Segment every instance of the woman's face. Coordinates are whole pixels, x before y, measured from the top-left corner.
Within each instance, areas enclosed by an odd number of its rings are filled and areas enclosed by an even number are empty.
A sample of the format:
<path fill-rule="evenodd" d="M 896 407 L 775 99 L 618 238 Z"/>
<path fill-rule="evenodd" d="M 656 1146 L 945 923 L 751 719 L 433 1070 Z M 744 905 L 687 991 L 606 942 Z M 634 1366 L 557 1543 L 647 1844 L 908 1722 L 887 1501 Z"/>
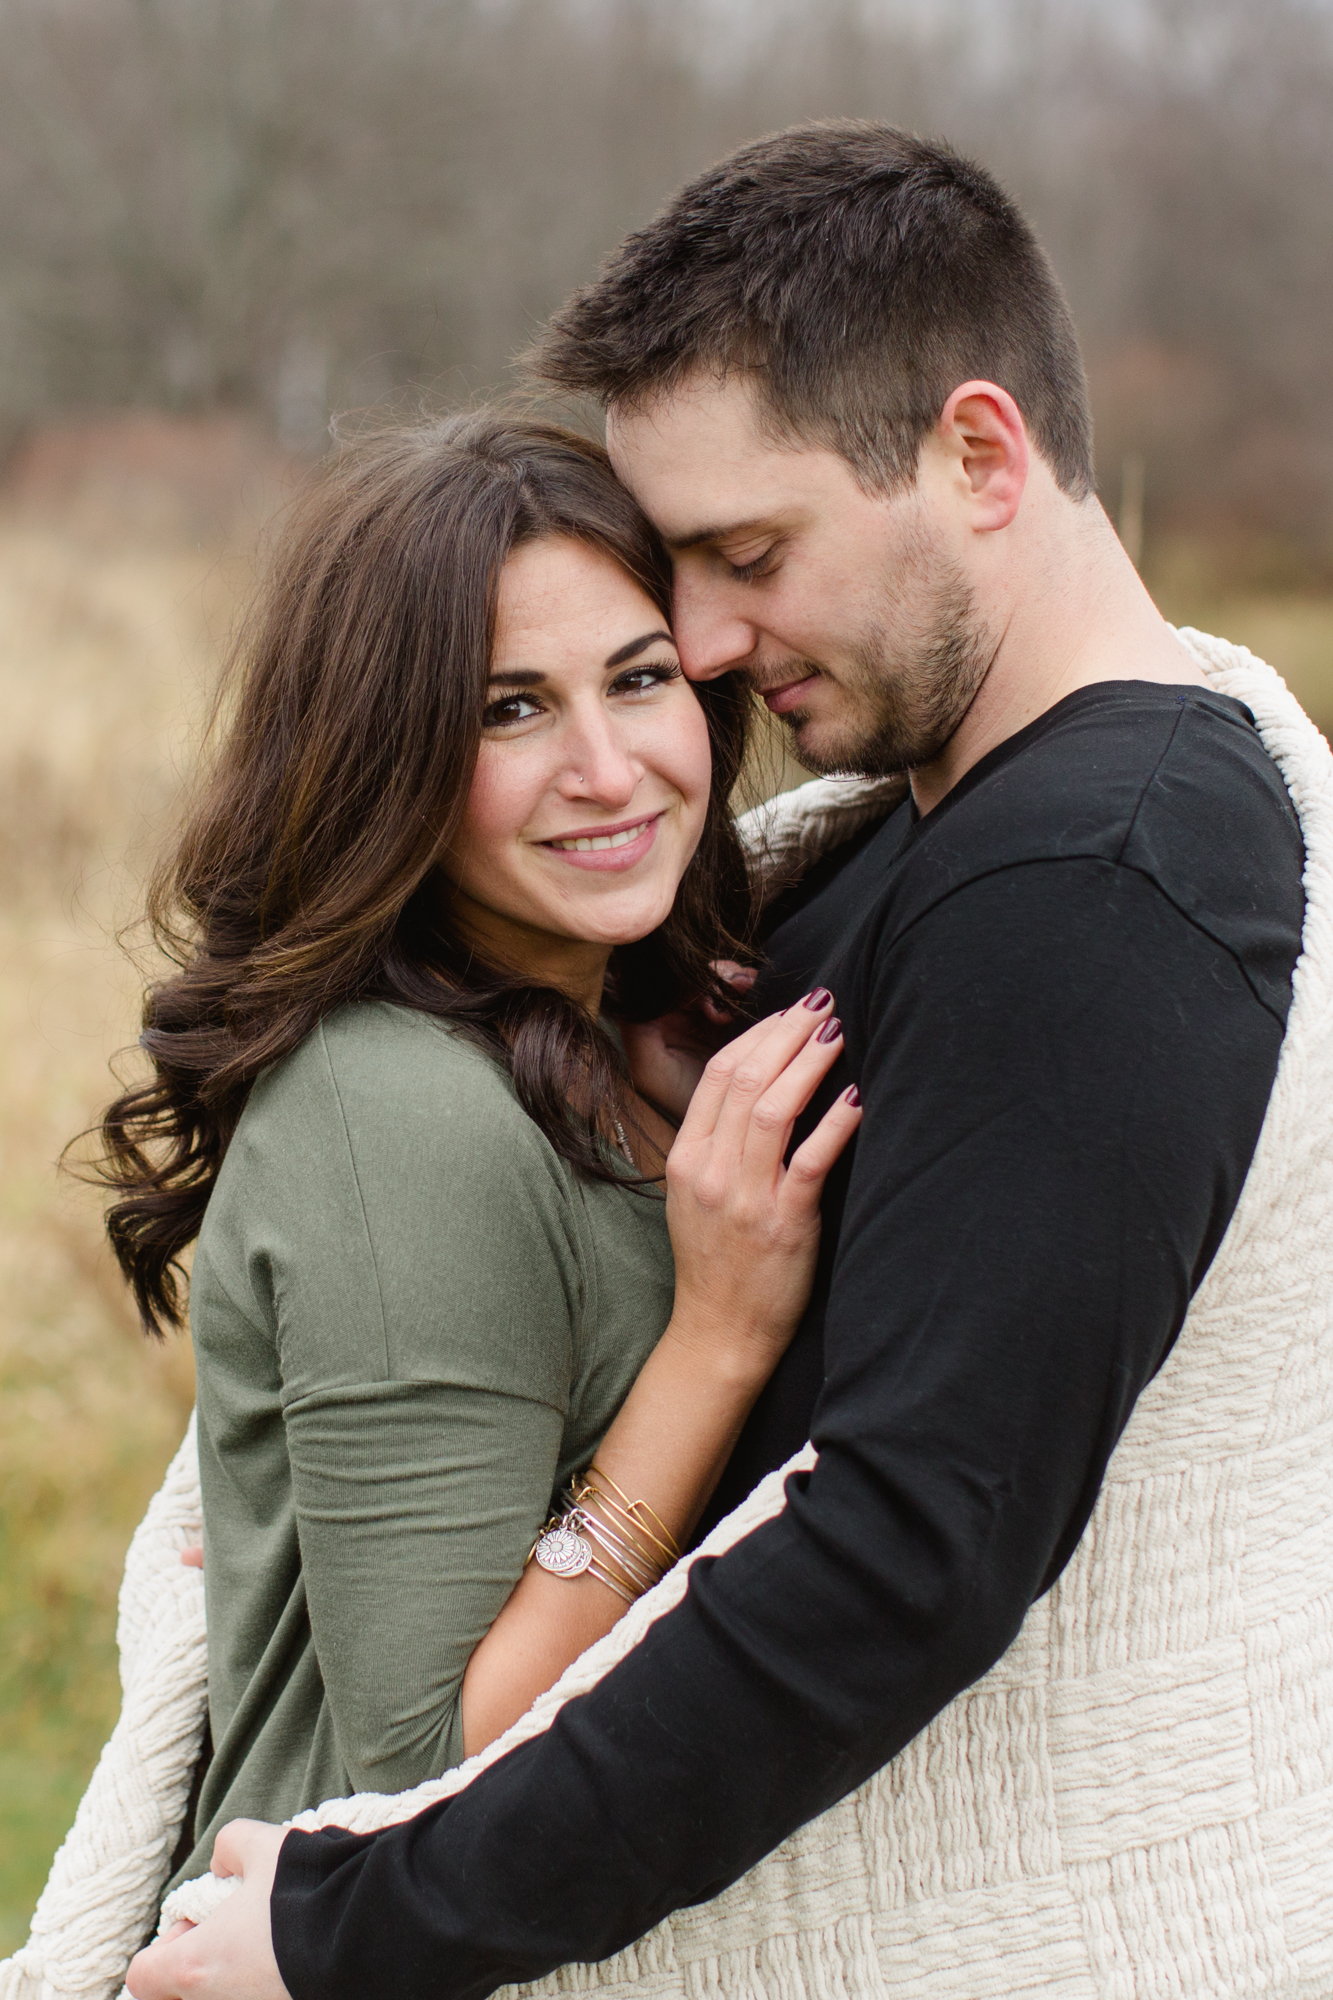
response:
<path fill-rule="evenodd" d="M 460 831 L 444 864 L 456 888 L 455 914 L 463 928 L 512 967 L 568 987 L 599 980 L 610 948 L 647 935 L 665 919 L 703 828 L 711 778 L 710 746 L 702 708 L 681 673 L 674 644 L 658 607 L 612 558 L 588 545 L 561 537 L 522 544 L 504 565 L 482 744 Z"/>

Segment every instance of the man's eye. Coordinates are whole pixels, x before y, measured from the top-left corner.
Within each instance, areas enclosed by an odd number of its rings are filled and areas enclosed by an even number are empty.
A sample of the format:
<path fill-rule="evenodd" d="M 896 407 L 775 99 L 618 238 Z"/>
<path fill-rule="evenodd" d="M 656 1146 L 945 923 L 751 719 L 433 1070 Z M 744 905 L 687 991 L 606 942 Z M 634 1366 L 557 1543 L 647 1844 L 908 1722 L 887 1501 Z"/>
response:
<path fill-rule="evenodd" d="M 502 728 L 529 719 L 540 711 L 540 705 L 533 696 L 526 694 L 514 694 L 491 703 L 483 711 L 483 726 L 487 728 Z"/>
<path fill-rule="evenodd" d="M 654 688 L 681 678 L 681 668 L 674 661 L 635 666 L 620 674 L 612 684 L 612 692 L 639 695 L 651 692 Z"/>
<path fill-rule="evenodd" d="M 771 547 L 747 564 L 741 565 L 733 564 L 729 565 L 733 579 L 742 582 L 752 581 L 765 574 L 773 565 L 776 554 L 776 547 Z"/>

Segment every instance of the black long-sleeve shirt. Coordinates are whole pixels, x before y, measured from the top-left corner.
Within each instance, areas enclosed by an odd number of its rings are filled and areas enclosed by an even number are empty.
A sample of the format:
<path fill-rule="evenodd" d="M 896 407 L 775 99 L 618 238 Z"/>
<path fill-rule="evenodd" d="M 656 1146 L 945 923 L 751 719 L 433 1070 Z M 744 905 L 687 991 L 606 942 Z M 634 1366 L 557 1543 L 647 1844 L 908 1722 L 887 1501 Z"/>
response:
<path fill-rule="evenodd" d="M 604 1682 L 456 1798 L 378 1836 L 289 1835 L 271 1899 L 277 1960 L 295 2000 L 453 2000 L 617 1950 L 673 1909 L 717 1894 L 784 1837 L 878 1769 L 999 1656 L 1074 1550 L 1133 1402 L 1165 1358 L 1234 1209 L 1262 1122 L 1285 1024 L 1303 913 L 1300 832 L 1286 793 L 1241 705 L 1205 691 L 1126 682 L 1076 692 L 988 756 L 923 820 L 906 807 L 840 855 L 778 916 L 761 1004 L 779 1007 L 818 982 L 834 989 L 846 1050 L 818 1105 L 855 1077 L 866 1109 L 859 1139 L 829 1181 L 819 1279 L 800 1333 L 752 1415 L 719 1506 L 813 1435 L 818 1467 L 789 1482 L 786 1510 L 719 1559 L 695 1565 L 686 1598 Z"/>

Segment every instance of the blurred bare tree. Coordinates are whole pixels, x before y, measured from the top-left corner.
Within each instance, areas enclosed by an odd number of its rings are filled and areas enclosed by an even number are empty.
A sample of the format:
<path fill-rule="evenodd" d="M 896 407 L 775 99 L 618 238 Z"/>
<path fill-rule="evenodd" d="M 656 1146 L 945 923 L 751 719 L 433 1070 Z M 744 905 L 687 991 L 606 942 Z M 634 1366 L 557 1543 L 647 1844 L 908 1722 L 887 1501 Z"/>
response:
<path fill-rule="evenodd" d="M 0 422 L 15 430 L 50 411 L 127 405 L 259 409 L 291 446 L 315 447 L 334 408 L 379 403 L 409 383 L 456 397 L 496 383 L 538 319 L 682 178 L 743 139 L 803 117 L 876 116 L 949 137 L 990 164 L 1029 206 L 1066 282 L 1090 353 L 1104 494 L 1114 513 L 1124 468 L 1143 480 L 1149 521 L 1269 547 L 1300 572 L 1333 571 L 1333 423 L 1324 386 L 1333 309 L 1333 14 L 1322 0 L 1122 0 L 932 0 L 674 0 L 0 0 Z"/>

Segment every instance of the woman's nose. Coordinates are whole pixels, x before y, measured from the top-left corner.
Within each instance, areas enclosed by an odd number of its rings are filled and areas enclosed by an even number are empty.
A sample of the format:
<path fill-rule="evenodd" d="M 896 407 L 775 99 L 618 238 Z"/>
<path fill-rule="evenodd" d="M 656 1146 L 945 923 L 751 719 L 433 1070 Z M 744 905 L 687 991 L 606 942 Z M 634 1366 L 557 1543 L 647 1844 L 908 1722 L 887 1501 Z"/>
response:
<path fill-rule="evenodd" d="M 613 720 L 601 714 L 572 730 L 565 748 L 561 788 L 567 797 L 588 799 L 615 809 L 630 802 L 644 772 L 641 762 L 633 756 Z"/>

